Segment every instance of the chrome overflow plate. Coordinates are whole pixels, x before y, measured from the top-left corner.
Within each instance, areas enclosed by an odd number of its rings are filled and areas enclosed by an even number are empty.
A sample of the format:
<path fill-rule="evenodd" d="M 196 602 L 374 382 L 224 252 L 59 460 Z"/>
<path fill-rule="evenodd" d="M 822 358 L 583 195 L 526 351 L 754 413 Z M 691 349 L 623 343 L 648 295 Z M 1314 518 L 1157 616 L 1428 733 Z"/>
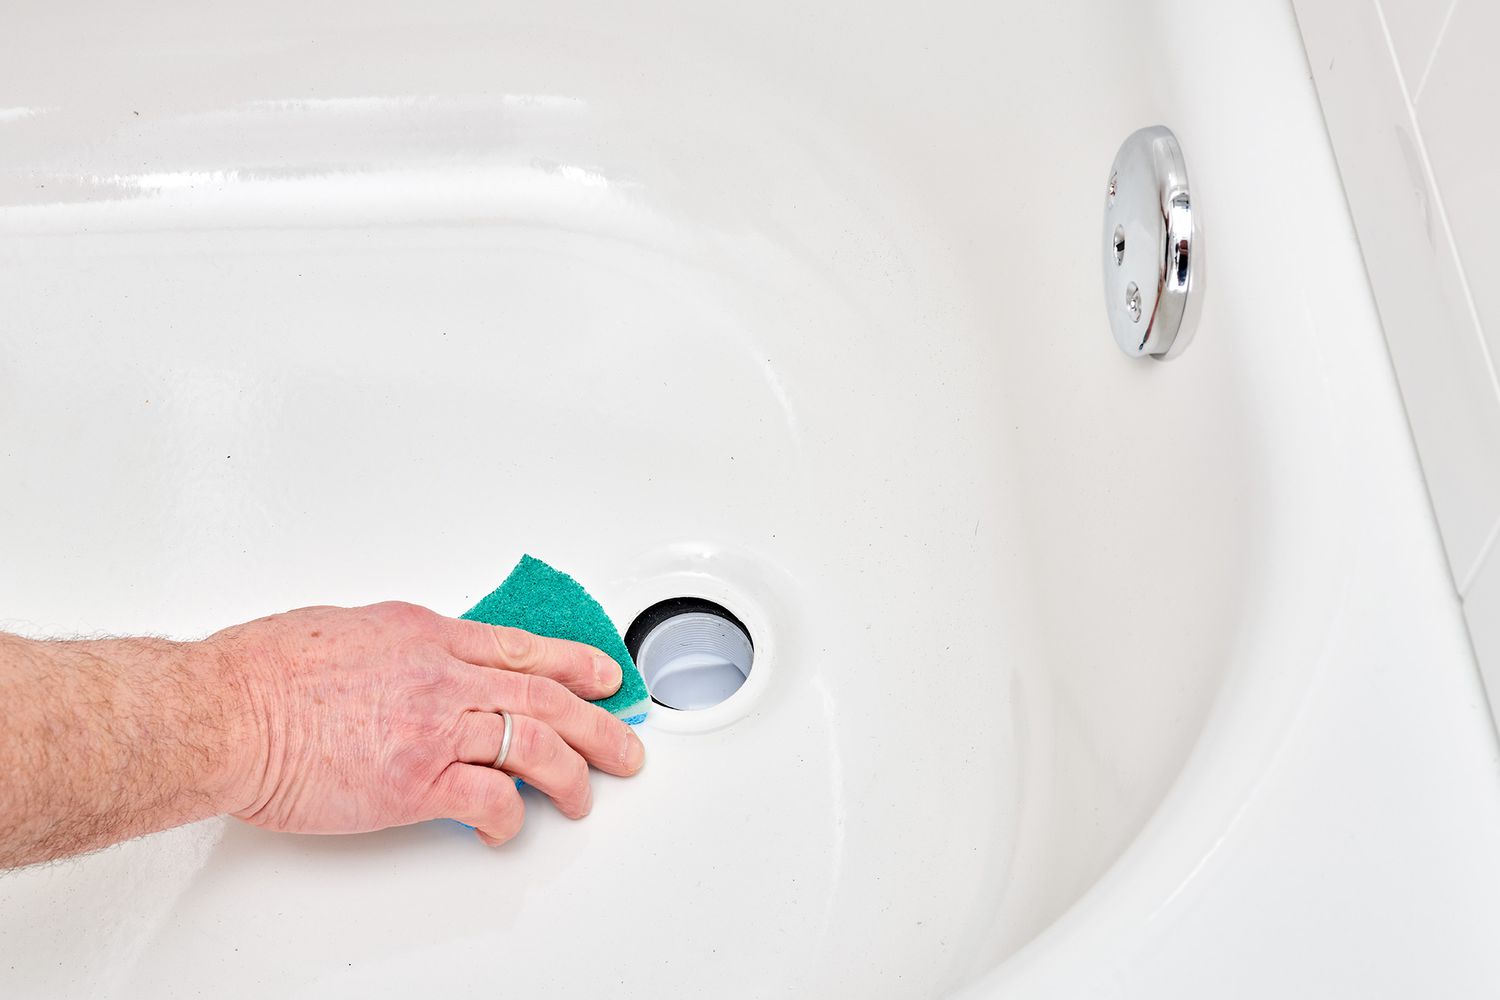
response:
<path fill-rule="evenodd" d="M 1178 356 L 1191 341 L 1202 291 L 1201 249 L 1183 154 L 1174 133 L 1162 125 L 1137 130 L 1124 141 L 1113 161 L 1106 189 L 1103 234 L 1103 274 L 1106 307 L 1113 336 L 1121 350 L 1133 357 L 1146 355 L 1163 360 Z"/>

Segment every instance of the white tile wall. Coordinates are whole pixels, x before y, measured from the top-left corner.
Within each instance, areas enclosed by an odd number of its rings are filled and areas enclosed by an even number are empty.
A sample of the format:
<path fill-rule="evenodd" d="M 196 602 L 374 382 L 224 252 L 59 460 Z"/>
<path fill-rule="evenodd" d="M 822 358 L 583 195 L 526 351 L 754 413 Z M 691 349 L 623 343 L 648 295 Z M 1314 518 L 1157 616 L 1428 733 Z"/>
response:
<path fill-rule="evenodd" d="M 1418 123 L 1432 166 L 1435 183 L 1442 195 L 1479 323 L 1494 358 L 1500 358 L 1500 280 L 1500 210 L 1500 94 L 1500 3 L 1495 0 L 1459 0 L 1421 93 L 1415 101 Z"/>
<path fill-rule="evenodd" d="M 1416 93 L 1429 65 L 1431 56 L 1436 50 L 1445 25 L 1458 0 L 1384 0 L 1380 3 L 1391 43 L 1390 47 L 1403 77 L 1407 80 L 1412 92 Z"/>
<path fill-rule="evenodd" d="M 1497 716 L 1500 712 L 1500 449 L 1500 76 L 1500 0 L 1293 0 L 1400 384 L 1445 546 Z"/>

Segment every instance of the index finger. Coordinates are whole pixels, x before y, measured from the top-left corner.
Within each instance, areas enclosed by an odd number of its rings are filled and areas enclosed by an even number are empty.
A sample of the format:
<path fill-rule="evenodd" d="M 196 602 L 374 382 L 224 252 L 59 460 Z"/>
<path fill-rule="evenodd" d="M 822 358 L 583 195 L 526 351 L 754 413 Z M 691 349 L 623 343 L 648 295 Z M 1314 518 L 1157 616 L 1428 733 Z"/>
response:
<path fill-rule="evenodd" d="M 448 651 L 459 660 L 480 666 L 551 678 L 587 700 L 609 697 L 619 689 L 622 679 L 620 666 L 613 658 L 592 646 L 572 641 L 541 636 L 516 628 L 492 625 L 464 619 L 448 619 L 442 632 Z"/>

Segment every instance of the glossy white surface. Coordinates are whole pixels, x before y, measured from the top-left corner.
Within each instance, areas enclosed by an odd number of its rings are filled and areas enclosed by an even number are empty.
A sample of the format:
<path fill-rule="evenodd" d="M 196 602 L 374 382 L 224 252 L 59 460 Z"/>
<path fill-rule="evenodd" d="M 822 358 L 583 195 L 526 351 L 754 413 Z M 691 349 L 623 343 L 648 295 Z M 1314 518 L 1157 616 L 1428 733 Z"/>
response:
<path fill-rule="evenodd" d="M 1416 978 L 1462 986 L 1493 981 L 1500 960 L 1472 945 L 1500 931 L 1494 747 L 1289 10 L 1208 11 L 1184 2 L 1125 12 L 1094 2 L 933 12 L 837 5 L 424 5 L 419 12 L 273 2 L 228 12 L 100 13 L 86 27 L 37 4 L 0 45 L 0 137 L 0 449 L 3 624 L 29 632 L 154 631 L 187 636 L 282 606 L 401 597 L 459 612 L 527 549 L 578 574 L 622 625 L 656 600 L 691 592 L 734 610 L 756 638 L 756 665 L 743 689 L 713 710 L 652 716 L 647 771 L 630 782 L 600 779 L 593 816 L 570 825 L 536 801 L 523 837 L 500 853 L 441 823 L 355 838 L 288 838 L 214 822 L 0 882 L 0 986 L 13 995 L 409 995 L 417 990 L 587 995 L 1053 995 L 1259 992 L 1291 982 L 1394 996 Z M 1113 347 L 1097 297 L 1097 214 L 1104 169 L 1123 134 L 1157 120 L 1178 132 L 1213 229 L 1213 284 L 1192 351 L 1171 365 L 1131 362 Z M 1285 283 L 1286 220 L 1321 257 L 1317 283 Z"/>
<path fill-rule="evenodd" d="M 1463 598 L 1463 607 L 1470 636 L 1493 711 L 1500 702 L 1500 558 L 1492 554 L 1480 567 Z"/>
<path fill-rule="evenodd" d="M 1474 312 L 1463 260 L 1449 224 L 1451 213 L 1434 175 L 1412 101 L 1417 82 L 1404 76 L 1395 55 L 1390 26 L 1373 0 L 1296 0 L 1298 17 L 1365 259 L 1456 584 L 1464 590 L 1492 544 L 1500 511 L 1500 401 L 1493 361 Z"/>
<path fill-rule="evenodd" d="M 1491 362 L 1500 354 L 1500 254 L 1494 235 L 1500 228 L 1500 209 L 1496 208 L 1493 185 L 1500 160 L 1500 126 L 1491 113 L 1474 114 L 1475 96 L 1500 92 L 1500 65 L 1494 60 L 1494 44 L 1500 37 L 1500 8 L 1487 2 L 1456 3 L 1421 94 L 1417 115 L 1431 160 L 1435 184 L 1440 185 L 1451 214 L 1454 244 L 1462 260 L 1471 296 L 1472 313 L 1484 335 Z M 1471 634 L 1484 672 L 1493 705 L 1500 709 L 1500 551 L 1492 533 L 1489 549 L 1465 583 L 1464 604 Z M 1500 468 L 1500 454 L 1486 455 L 1484 467 Z"/>
<path fill-rule="evenodd" d="M 1500 127 L 1475 101 L 1500 85 L 1500 72 L 1489 52 L 1500 33 L 1500 14 L 1494 4 L 1464 0 L 1439 5 L 1396 0 L 1296 0 L 1299 21 L 1409 416 L 1456 586 L 1463 596 L 1468 624 L 1496 706 L 1500 710 L 1500 656 L 1494 622 L 1500 618 L 1500 562 L 1495 543 L 1500 534 L 1500 385 L 1495 364 L 1500 339 L 1494 278 L 1500 264 L 1492 235 L 1500 221 L 1490 187 L 1500 149 Z"/>

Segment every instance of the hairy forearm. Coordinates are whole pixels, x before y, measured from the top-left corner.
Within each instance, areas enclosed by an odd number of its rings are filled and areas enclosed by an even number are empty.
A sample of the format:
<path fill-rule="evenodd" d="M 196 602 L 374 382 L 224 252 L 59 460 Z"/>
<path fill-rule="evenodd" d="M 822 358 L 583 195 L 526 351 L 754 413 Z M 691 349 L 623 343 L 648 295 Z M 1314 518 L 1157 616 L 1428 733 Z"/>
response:
<path fill-rule="evenodd" d="M 0 819 L 0 869 L 67 856 L 241 807 L 236 799 L 246 780 L 245 748 L 256 739 L 247 684 L 211 644 L 142 639 L 55 642 L 28 640 L 0 633 Z"/>
<path fill-rule="evenodd" d="M 34 641 L 0 633 L 0 869 L 60 858 L 223 812 L 267 829 L 306 833 L 352 833 L 446 817 L 469 823 L 485 843 L 497 846 L 516 835 L 525 812 L 514 777 L 544 792 L 566 816 L 580 818 L 590 810 L 589 765 L 622 777 L 640 770 L 645 750 L 630 728 L 587 699 L 607 698 L 622 685 L 621 667 L 607 654 L 590 646 L 443 616 L 413 605 L 391 602 L 359 608 L 309 607 L 233 626 L 194 644 L 145 639 L 63 642 Z"/>

